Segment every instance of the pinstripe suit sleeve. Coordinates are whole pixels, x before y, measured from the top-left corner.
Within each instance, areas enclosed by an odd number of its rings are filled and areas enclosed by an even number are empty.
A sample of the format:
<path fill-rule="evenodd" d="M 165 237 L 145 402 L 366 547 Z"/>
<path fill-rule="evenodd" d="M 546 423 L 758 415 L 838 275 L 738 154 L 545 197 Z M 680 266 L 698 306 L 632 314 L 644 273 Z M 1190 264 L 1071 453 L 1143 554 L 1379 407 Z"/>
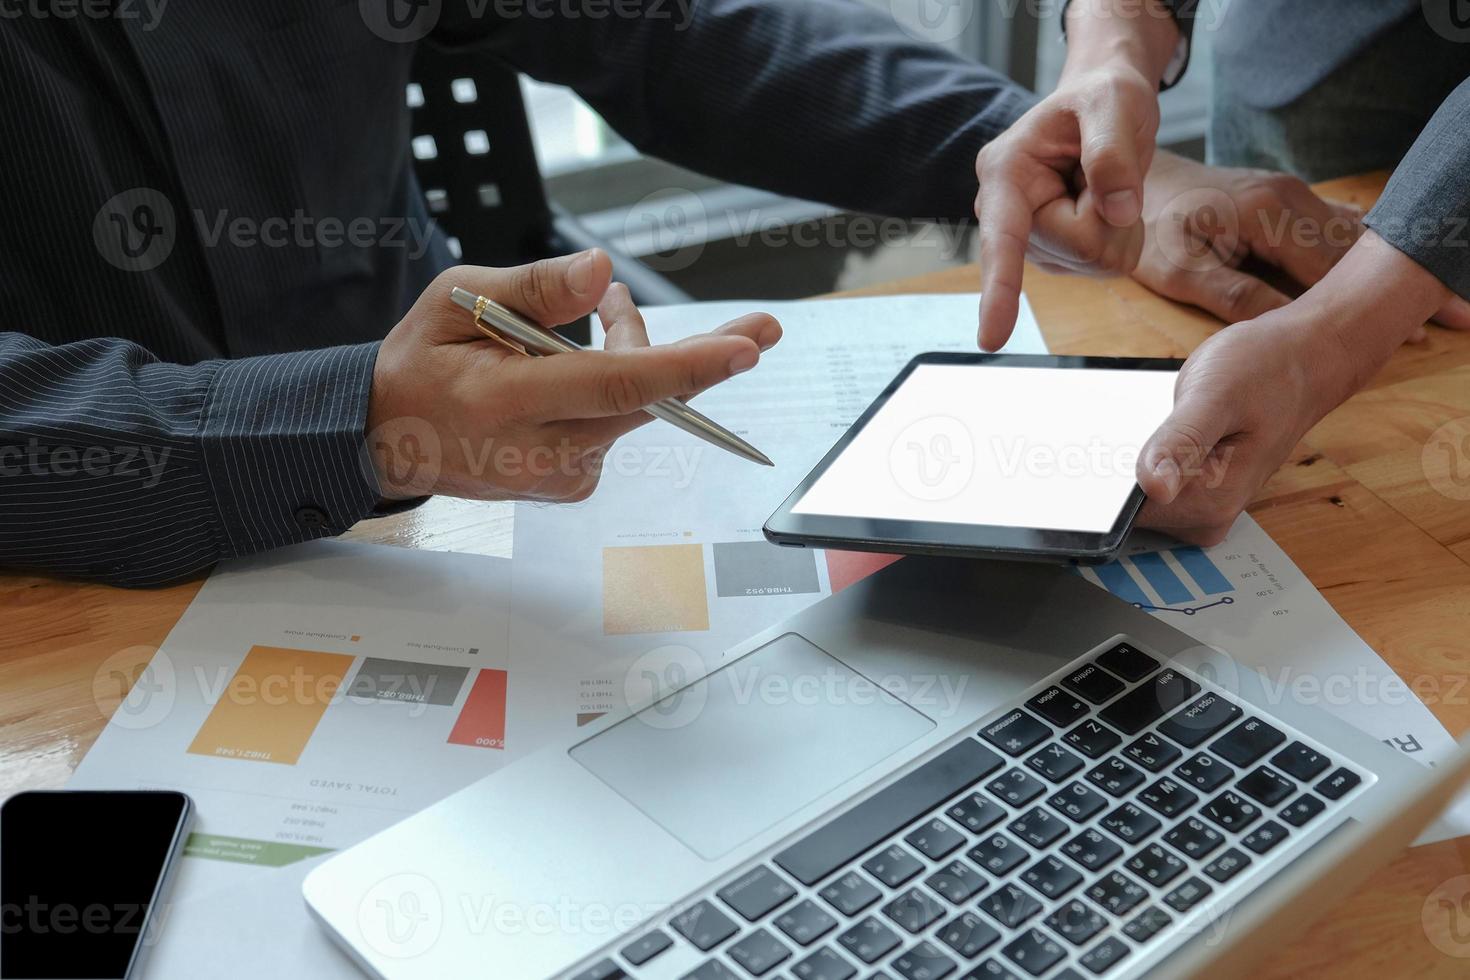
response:
<path fill-rule="evenodd" d="M 163 364 L 135 343 L 102 339 L 52 346 L 19 334 L 0 332 L 0 564 L 130 586 L 151 586 L 189 577 L 220 560 L 340 532 L 371 512 L 380 494 L 362 453 L 367 400 L 378 344 L 183 365 Z"/>
<path fill-rule="evenodd" d="M 915 218 L 971 220 L 976 186 L 975 155 L 1035 102 L 1034 95 L 990 69 L 903 33 L 892 16 L 854 0 L 624 0 L 618 7 L 639 12 L 602 18 L 557 16 L 557 0 L 526 0 L 541 15 L 499 19 L 474 17 L 465 3 L 446 2 L 439 41 L 477 46 L 533 77 L 573 87 L 638 149 L 712 176 L 858 211 Z"/>
<path fill-rule="evenodd" d="M 1470 79 L 1466 79 L 1448 96 L 1395 171 L 1379 201 L 1365 219 L 1378 234 L 1428 270 L 1460 296 L 1470 301 L 1470 174 L 1465 167 L 1470 156 Z"/>

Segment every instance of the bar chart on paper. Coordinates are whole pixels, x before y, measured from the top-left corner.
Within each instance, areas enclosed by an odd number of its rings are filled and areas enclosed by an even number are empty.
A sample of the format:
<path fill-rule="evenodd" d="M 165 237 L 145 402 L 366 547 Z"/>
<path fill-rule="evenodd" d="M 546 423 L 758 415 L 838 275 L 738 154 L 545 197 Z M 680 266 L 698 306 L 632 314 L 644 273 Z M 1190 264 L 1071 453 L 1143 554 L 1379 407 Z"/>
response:
<path fill-rule="evenodd" d="M 1229 566 L 1241 560 L 1240 554 L 1227 553 L 1217 558 L 1197 546 L 1181 546 L 1126 555 L 1111 563 L 1081 569 L 1079 574 L 1124 600 L 1145 611 L 1193 616 L 1217 607 L 1232 605 L 1237 601 L 1237 589 L 1227 570 Z M 1261 573 L 1257 567 L 1242 572 L 1247 577 L 1256 577 Z"/>

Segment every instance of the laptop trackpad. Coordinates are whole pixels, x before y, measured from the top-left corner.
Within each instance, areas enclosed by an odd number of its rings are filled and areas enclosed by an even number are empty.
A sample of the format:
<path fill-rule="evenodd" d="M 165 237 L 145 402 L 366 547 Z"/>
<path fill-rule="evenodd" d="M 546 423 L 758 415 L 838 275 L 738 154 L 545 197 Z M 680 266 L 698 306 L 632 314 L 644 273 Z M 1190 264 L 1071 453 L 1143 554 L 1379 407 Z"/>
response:
<path fill-rule="evenodd" d="M 569 750 L 571 757 L 701 857 L 714 860 L 934 729 L 936 723 L 801 637 L 789 633 Z"/>

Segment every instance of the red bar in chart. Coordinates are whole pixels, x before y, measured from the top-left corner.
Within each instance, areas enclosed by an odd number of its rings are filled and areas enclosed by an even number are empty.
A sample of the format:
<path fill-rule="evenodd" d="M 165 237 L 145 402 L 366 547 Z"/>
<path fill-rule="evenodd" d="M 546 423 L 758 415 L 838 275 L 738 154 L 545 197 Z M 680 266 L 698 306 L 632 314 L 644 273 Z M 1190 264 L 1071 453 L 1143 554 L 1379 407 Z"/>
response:
<path fill-rule="evenodd" d="M 477 676 L 459 716 L 448 738 L 448 743 L 498 749 L 505 748 L 507 672 L 497 669 L 482 669 Z"/>

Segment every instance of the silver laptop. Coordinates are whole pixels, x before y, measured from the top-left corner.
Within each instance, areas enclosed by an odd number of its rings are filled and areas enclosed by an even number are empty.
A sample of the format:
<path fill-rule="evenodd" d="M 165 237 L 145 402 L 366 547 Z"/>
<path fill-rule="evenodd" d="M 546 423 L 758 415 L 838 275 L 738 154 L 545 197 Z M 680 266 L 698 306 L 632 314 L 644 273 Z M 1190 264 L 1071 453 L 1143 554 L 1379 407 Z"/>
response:
<path fill-rule="evenodd" d="M 1270 698 L 1258 674 L 1056 566 L 907 559 L 732 650 L 724 667 L 648 705 L 637 705 L 492 776 L 322 864 L 303 886 L 310 910 L 369 975 L 386 978 L 794 978 L 798 980 L 1236 976 L 1400 849 L 1440 810 L 1470 770 L 1464 757 L 1431 773 L 1316 708 Z"/>

